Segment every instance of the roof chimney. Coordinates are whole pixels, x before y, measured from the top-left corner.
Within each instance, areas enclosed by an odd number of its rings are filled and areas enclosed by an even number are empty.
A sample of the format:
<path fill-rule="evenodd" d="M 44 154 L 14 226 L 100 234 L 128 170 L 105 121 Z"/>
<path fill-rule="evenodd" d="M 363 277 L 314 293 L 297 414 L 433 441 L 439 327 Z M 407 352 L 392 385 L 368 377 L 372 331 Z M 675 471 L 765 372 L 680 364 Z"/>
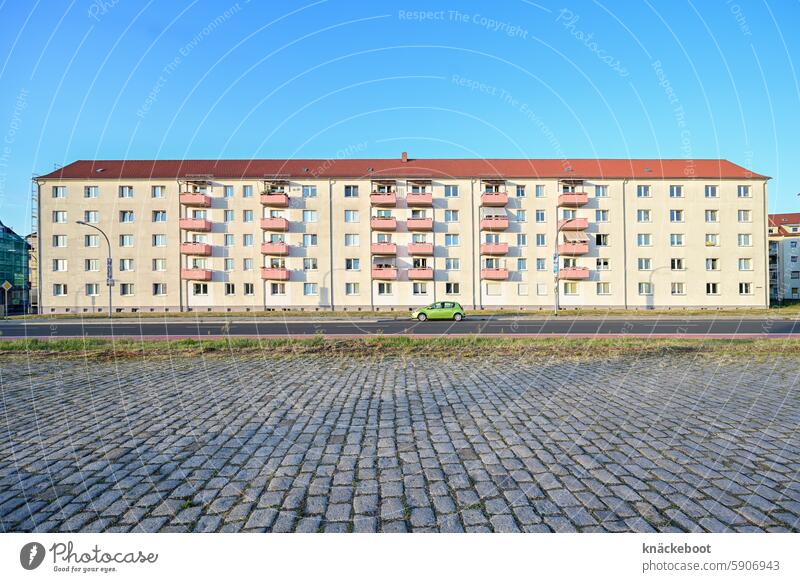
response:
<path fill-rule="evenodd" d="M 401 156 L 401 160 L 404 164 L 405 163 L 408 161 L 408 155 L 406 151 L 403 151 Z"/>

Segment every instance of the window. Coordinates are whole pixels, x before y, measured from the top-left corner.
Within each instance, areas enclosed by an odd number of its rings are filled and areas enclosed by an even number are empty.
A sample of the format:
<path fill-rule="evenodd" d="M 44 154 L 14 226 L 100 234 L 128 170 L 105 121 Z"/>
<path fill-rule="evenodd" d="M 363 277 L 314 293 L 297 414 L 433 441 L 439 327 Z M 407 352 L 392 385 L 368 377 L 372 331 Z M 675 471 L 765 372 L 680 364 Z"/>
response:
<path fill-rule="evenodd" d="M 99 235 L 91 234 L 89 235 L 85 235 L 84 239 L 85 247 L 92 248 L 99 247 Z"/>
<path fill-rule="evenodd" d="M 65 186 L 52 186 L 52 198 L 66 198 L 67 190 Z"/>
<path fill-rule="evenodd" d="M 386 296 L 392 294 L 392 284 L 385 282 L 379 282 L 377 287 L 379 296 Z"/>
<path fill-rule="evenodd" d="M 249 247 L 253 246 L 253 235 L 251 234 L 244 234 L 243 237 L 243 246 L 245 247 Z"/>
<path fill-rule="evenodd" d="M 683 193 L 682 186 L 678 185 L 671 185 L 669 188 L 669 194 L 670 198 L 683 198 Z"/>
<path fill-rule="evenodd" d="M 535 242 L 536 246 L 541 247 L 545 246 L 546 244 L 546 235 L 541 233 L 537 233 L 535 237 Z"/>
<path fill-rule="evenodd" d="M 244 258 L 243 261 L 243 271 L 252 271 L 253 269 L 253 259 L 251 258 Z"/>
<path fill-rule="evenodd" d="M 152 292 L 153 296 L 162 296 L 166 295 L 167 291 L 165 283 L 153 283 L 152 288 Z"/>
<path fill-rule="evenodd" d="M 161 272 L 166 271 L 166 259 L 162 258 L 156 258 L 152 260 L 152 270 L 156 272 Z"/>
<path fill-rule="evenodd" d="M 710 282 L 706 283 L 706 294 L 709 295 L 718 295 L 719 293 L 719 284 L 715 282 Z"/>
<path fill-rule="evenodd" d="M 737 210 L 737 216 L 738 222 L 743 223 L 748 223 L 752 221 L 752 214 L 750 210 Z"/>
<path fill-rule="evenodd" d="M 610 234 L 595 234 L 595 245 L 599 247 L 605 247 L 610 246 Z"/>
<path fill-rule="evenodd" d="M 243 188 L 243 197 L 246 198 L 252 198 L 253 194 L 253 186 L 251 185 L 244 185 Z M 249 284 L 244 284 L 247 285 Z"/>
<path fill-rule="evenodd" d="M 91 297 L 99 295 L 99 285 L 96 283 L 87 283 L 85 286 L 85 292 L 86 296 L 90 296 Z"/>
<path fill-rule="evenodd" d="M 165 187 L 163 186 L 157 185 L 153 185 L 155 186 L 151 186 L 151 197 L 154 198 L 162 198 L 164 197 Z"/>
<path fill-rule="evenodd" d="M 536 258 L 536 270 L 539 271 L 545 271 L 547 267 L 546 266 L 546 259 L 542 258 Z"/>
<path fill-rule="evenodd" d="M 750 234 L 738 234 L 737 237 L 738 246 L 743 247 L 747 247 L 752 246 L 752 238 Z"/>
<path fill-rule="evenodd" d="M 65 284 L 55 283 L 57 284 L 53 284 L 53 295 L 56 296 L 66 296 L 67 294 L 67 285 Z"/>
<path fill-rule="evenodd" d="M 360 259 L 356 258 L 345 258 L 345 270 L 352 271 L 360 271 Z"/>
<path fill-rule="evenodd" d="M 644 296 L 649 296 L 653 294 L 653 286 L 651 282 L 638 282 L 638 294 Z"/>
<path fill-rule="evenodd" d="M 302 188 L 302 198 L 317 198 L 317 187 L 314 185 L 303 185 Z"/>
<path fill-rule="evenodd" d="M 535 221 L 538 223 L 544 223 L 546 220 L 546 214 L 544 210 L 536 210 L 535 213 Z"/>
<path fill-rule="evenodd" d="M 157 247 L 165 247 L 167 243 L 165 234 L 153 234 L 152 237 L 152 246 Z"/>
<path fill-rule="evenodd" d="M 134 260 L 130 258 L 124 258 L 119 260 L 119 270 L 122 272 L 128 272 L 134 270 Z"/>
<path fill-rule="evenodd" d="M 606 271 L 610 270 L 610 259 L 606 258 L 596 258 L 596 270 L 601 271 Z"/>
<path fill-rule="evenodd" d="M 235 238 L 233 234 L 225 234 L 224 237 L 224 246 L 229 247 L 233 247 L 235 242 L 234 238 Z"/>
<path fill-rule="evenodd" d="M 99 211 L 90 211 L 88 210 L 84 212 L 84 221 L 88 223 L 97 224 L 99 221 Z"/>
<path fill-rule="evenodd" d="M 445 269 L 448 271 L 456 271 L 460 270 L 460 258 L 449 258 L 449 257 L 445 259 Z"/>
<path fill-rule="evenodd" d="M 708 198 L 717 198 L 717 186 L 715 185 L 706 185 L 704 191 L 705 197 Z"/>
<path fill-rule="evenodd" d="M 152 221 L 155 222 L 166 222 L 167 220 L 167 212 L 163 210 L 157 210 L 152 212 Z"/>
<path fill-rule="evenodd" d="M 453 197 L 459 197 L 459 190 L 457 185 L 444 185 L 444 196 L 448 198 Z"/>
<path fill-rule="evenodd" d="M 250 296 L 254 295 L 254 284 L 252 283 L 244 283 L 244 295 L 246 296 Z"/>
<path fill-rule="evenodd" d="M 358 197 L 358 185 L 345 185 L 344 190 L 344 196 L 347 198 L 353 198 Z"/>
<path fill-rule="evenodd" d="M 359 295 L 360 291 L 360 284 L 356 282 L 345 283 L 345 291 L 346 295 L 350 296 Z"/>
<path fill-rule="evenodd" d="M 738 269 L 741 271 L 751 271 L 753 267 L 752 264 L 752 259 L 748 258 L 740 258 L 738 261 Z"/>
<path fill-rule="evenodd" d="M 131 186 L 120 186 L 118 191 L 119 193 L 119 197 L 122 198 L 133 198 L 133 187 Z"/>
<path fill-rule="evenodd" d="M 286 291 L 286 287 L 285 283 L 272 283 L 270 289 L 271 295 L 285 295 Z"/>
<path fill-rule="evenodd" d="M 120 296 L 134 296 L 134 284 L 130 283 L 120 283 Z"/>
<path fill-rule="evenodd" d="M 120 235 L 119 238 L 120 243 L 120 247 L 132 247 L 134 242 L 133 235 L 127 234 L 123 235 Z"/>
<path fill-rule="evenodd" d="M 637 246 L 641 247 L 645 247 L 652 246 L 652 235 L 648 233 L 638 233 L 637 236 Z"/>
<path fill-rule="evenodd" d="M 577 282 L 565 282 L 563 286 L 563 291 L 564 295 L 568 296 L 573 295 L 578 295 L 578 286 Z"/>
<path fill-rule="evenodd" d="M 527 259 L 525 258 L 518 258 L 517 261 L 517 271 L 526 271 L 527 269 Z"/>
<path fill-rule="evenodd" d="M 719 246 L 719 235 L 715 233 L 709 233 L 705 235 L 705 246 Z"/>
<path fill-rule="evenodd" d="M 595 185 L 595 197 L 598 198 L 603 198 L 608 197 L 608 186 L 606 185 Z"/>
<path fill-rule="evenodd" d="M 648 198 L 651 196 L 650 191 L 650 186 L 648 185 L 638 185 L 637 188 L 637 197 L 640 198 Z"/>
<path fill-rule="evenodd" d="M 412 287 L 412 291 L 413 295 L 427 295 L 427 283 L 423 282 L 414 282 Z"/>
<path fill-rule="evenodd" d="M 228 272 L 233 271 L 235 267 L 233 258 L 225 258 L 224 261 L 223 265 L 224 267 L 224 271 Z"/>
<path fill-rule="evenodd" d="M 528 242 L 527 234 L 523 234 L 519 233 L 517 235 L 517 246 L 518 246 L 522 247 L 527 246 Z"/>
<path fill-rule="evenodd" d="M 242 214 L 243 222 L 245 223 L 249 223 L 253 222 L 254 215 L 252 210 L 243 210 L 243 216 Z"/>
<path fill-rule="evenodd" d="M 608 222 L 609 218 L 609 211 L 605 209 L 597 209 L 596 212 L 596 216 L 595 218 L 596 222 Z"/>
<path fill-rule="evenodd" d="M 748 282 L 740 282 L 739 285 L 739 294 L 742 295 L 751 295 L 752 293 L 752 284 Z"/>
<path fill-rule="evenodd" d="M 84 198 L 99 198 L 99 186 L 86 186 L 84 189 Z"/>
<path fill-rule="evenodd" d="M 445 291 L 446 295 L 456 295 L 460 294 L 460 283 L 456 282 L 447 282 L 445 285 Z"/>
<path fill-rule="evenodd" d="M 85 259 L 85 271 L 90 272 L 99 272 L 99 259 Z"/>
<path fill-rule="evenodd" d="M 525 222 L 527 217 L 526 211 L 521 209 L 518 209 L 516 213 L 516 221 L 519 222 Z"/>
<path fill-rule="evenodd" d="M 359 222 L 359 212 L 356 210 L 344 210 L 344 219 L 346 223 L 355 223 Z"/>
<path fill-rule="evenodd" d="M 60 272 L 67 271 L 67 260 L 63 259 L 53 259 L 53 272 Z"/>
<path fill-rule="evenodd" d="M 121 223 L 134 223 L 134 212 L 129 210 L 125 210 L 120 212 L 120 219 L 119 219 Z"/>
<path fill-rule="evenodd" d="M 740 198 L 748 198 L 751 196 L 750 191 L 750 186 L 748 185 L 739 185 L 737 188 L 737 196 Z"/>
<path fill-rule="evenodd" d="M 680 271 L 685 269 L 684 262 L 684 258 L 671 258 L 670 261 L 670 266 L 671 270 L 676 271 Z"/>
<path fill-rule="evenodd" d="M 517 185 L 516 188 L 516 196 L 517 198 L 521 198 L 526 196 L 525 187 L 524 185 Z"/>
<path fill-rule="evenodd" d="M 52 219 L 53 223 L 62 224 L 67 222 L 67 211 L 53 211 L 52 215 Z"/>
<path fill-rule="evenodd" d="M 670 246 L 675 247 L 680 247 L 684 246 L 684 235 L 680 233 L 674 233 L 670 235 Z"/>
<path fill-rule="evenodd" d="M 234 221 L 234 211 L 232 210 L 226 209 L 225 211 L 224 209 L 223 219 L 225 223 L 229 223 Z"/>
<path fill-rule="evenodd" d="M 198 296 L 204 296 L 208 295 L 208 283 L 193 283 L 192 290 L 193 288 L 193 295 Z"/>
<path fill-rule="evenodd" d="M 715 271 L 719 270 L 719 259 L 717 258 L 706 258 L 706 270 L 709 271 Z"/>
<path fill-rule="evenodd" d="M 678 222 L 676 223 L 684 222 L 684 211 L 682 210 L 670 209 L 670 222 Z"/>
<path fill-rule="evenodd" d="M 225 283 L 224 288 L 224 292 L 226 296 L 230 296 L 235 295 L 235 284 L 233 283 Z"/>
<path fill-rule="evenodd" d="M 647 209 L 638 209 L 637 212 L 637 222 L 642 223 L 647 223 L 651 222 L 651 211 Z"/>
<path fill-rule="evenodd" d="M 651 258 L 638 258 L 637 262 L 638 270 L 643 271 L 647 271 L 651 270 Z"/>
<path fill-rule="evenodd" d="M 597 282 L 596 287 L 596 291 L 597 295 L 611 295 L 610 288 L 610 282 Z"/>
<path fill-rule="evenodd" d="M 459 234 L 445 234 L 445 246 L 449 247 L 458 246 L 459 244 Z"/>
<path fill-rule="evenodd" d="M 705 213 L 705 221 L 708 223 L 717 223 L 718 221 L 718 210 L 706 210 Z"/>
<path fill-rule="evenodd" d="M 306 271 L 313 271 L 318 269 L 318 263 L 317 258 L 309 257 L 303 258 L 303 269 Z"/>
<path fill-rule="evenodd" d="M 316 210 L 304 210 L 302 215 L 304 223 L 316 223 L 317 221 L 318 215 Z M 347 215 L 347 210 L 345 214 Z"/>
<path fill-rule="evenodd" d="M 685 284 L 682 282 L 671 282 L 671 295 L 685 295 Z"/>
<path fill-rule="evenodd" d="M 314 296 L 318 295 L 318 283 L 304 283 L 303 291 L 305 296 Z"/>
<path fill-rule="evenodd" d="M 314 234 L 303 234 L 303 246 L 308 247 L 317 246 L 318 235 Z"/>
<path fill-rule="evenodd" d="M 454 210 L 446 209 L 444 214 L 445 218 L 445 222 L 451 223 L 452 222 L 458 222 L 459 218 L 459 210 Z"/>
<path fill-rule="evenodd" d="M 345 234 L 345 246 L 350 247 L 355 247 L 360 245 L 360 236 L 357 234 Z"/>
<path fill-rule="evenodd" d="M 232 198 L 234 195 L 234 189 L 232 185 L 227 185 L 223 186 L 223 197 L 226 198 Z"/>
<path fill-rule="evenodd" d="M 520 296 L 525 296 L 529 295 L 529 288 L 528 284 L 525 284 L 521 283 L 517 285 L 517 294 Z"/>

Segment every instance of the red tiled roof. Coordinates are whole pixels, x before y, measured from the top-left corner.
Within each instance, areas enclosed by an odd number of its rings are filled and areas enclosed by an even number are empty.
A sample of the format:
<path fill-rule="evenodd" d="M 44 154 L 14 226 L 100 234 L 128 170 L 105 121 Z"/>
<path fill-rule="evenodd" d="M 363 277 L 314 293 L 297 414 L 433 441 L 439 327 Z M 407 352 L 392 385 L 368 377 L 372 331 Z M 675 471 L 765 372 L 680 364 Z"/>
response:
<path fill-rule="evenodd" d="M 428 177 L 435 178 L 478 177 L 602 178 L 609 179 L 620 178 L 643 179 L 652 178 L 769 179 L 726 160 L 716 159 L 694 160 L 668 159 L 417 159 L 409 158 L 407 162 L 396 159 L 337 159 L 333 160 L 313 159 L 276 160 L 266 159 L 244 160 L 79 160 L 38 178 L 45 179 L 69 178 L 78 179 L 148 179 L 152 178 L 181 179 L 203 176 L 218 178 L 316 177 L 323 178 L 390 177 Z"/>
<path fill-rule="evenodd" d="M 788 235 L 791 233 L 784 227 L 788 225 L 800 225 L 800 212 L 795 213 L 771 214 L 768 217 L 768 223 L 770 227 L 778 227 L 778 233 L 782 235 Z M 795 232 L 790 234 L 796 234 Z"/>

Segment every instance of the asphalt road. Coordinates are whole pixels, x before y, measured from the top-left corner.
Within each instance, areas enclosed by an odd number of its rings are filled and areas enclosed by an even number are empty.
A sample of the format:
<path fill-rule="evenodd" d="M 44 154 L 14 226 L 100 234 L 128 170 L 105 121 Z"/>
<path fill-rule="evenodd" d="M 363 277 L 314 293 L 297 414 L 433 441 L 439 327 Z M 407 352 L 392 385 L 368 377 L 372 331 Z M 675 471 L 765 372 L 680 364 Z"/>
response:
<path fill-rule="evenodd" d="M 715 318 L 597 318 L 561 316 L 546 318 L 473 317 L 460 322 L 418 322 L 408 319 L 321 319 L 295 320 L 233 318 L 229 320 L 146 319 L 88 320 L 16 320 L 0 321 L 0 339 L 22 338 L 107 337 L 207 337 L 230 336 L 281 337 L 322 335 L 329 336 L 396 335 L 468 335 L 537 336 L 563 335 L 584 336 L 624 336 L 673 337 L 800 337 L 800 320 L 740 318 L 727 317 Z"/>

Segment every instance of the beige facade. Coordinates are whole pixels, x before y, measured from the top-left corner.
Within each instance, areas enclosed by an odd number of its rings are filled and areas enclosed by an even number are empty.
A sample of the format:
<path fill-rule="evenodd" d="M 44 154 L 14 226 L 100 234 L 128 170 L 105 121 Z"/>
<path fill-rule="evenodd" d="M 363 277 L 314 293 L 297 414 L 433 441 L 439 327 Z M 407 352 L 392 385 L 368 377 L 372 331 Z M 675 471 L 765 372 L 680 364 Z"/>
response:
<path fill-rule="evenodd" d="M 400 162 L 396 170 L 350 176 L 296 175 L 237 177 L 197 175 L 137 177 L 93 175 L 73 178 L 68 171 L 37 178 L 40 191 L 39 259 L 42 312 L 104 312 L 108 306 L 105 265 L 108 252 L 102 235 L 79 220 L 104 230 L 112 246 L 114 309 L 129 311 L 260 311 L 266 309 L 391 310 L 454 299 L 469 309 L 506 307 L 550 310 L 555 302 L 553 260 L 559 248 L 560 304 L 566 308 L 678 308 L 765 307 L 768 301 L 766 179 L 760 176 L 715 177 L 625 176 L 606 178 L 583 176 L 475 176 L 406 175 Z"/>
<path fill-rule="evenodd" d="M 770 298 L 773 302 L 794 301 L 800 300 L 800 213 L 787 213 L 769 215 L 769 260 Z"/>

